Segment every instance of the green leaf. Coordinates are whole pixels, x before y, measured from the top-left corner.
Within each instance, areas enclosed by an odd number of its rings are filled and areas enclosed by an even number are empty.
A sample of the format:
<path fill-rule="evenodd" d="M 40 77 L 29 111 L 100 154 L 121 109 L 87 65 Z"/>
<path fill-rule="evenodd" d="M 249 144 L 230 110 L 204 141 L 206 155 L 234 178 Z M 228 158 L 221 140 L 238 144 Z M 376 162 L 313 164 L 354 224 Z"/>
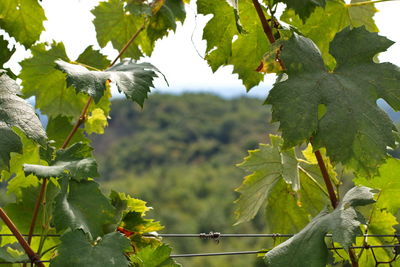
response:
<path fill-rule="evenodd" d="M 337 0 L 327 1 L 325 8 L 320 7 L 316 8 L 309 18 L 304 22 L 291 10 L 287 10 L 282 14 L 281 19 L 286 22 L 295 27 L 305 36 L 311 39 L 317 45 L 321 52 L 325 63 L 330 69 L 333 69 L 335 65 L 335 60 L 329 53 L 329 44 L 333 39 L 336 33 L 348 26 L 354 27 L 365 26 L 367 30 L 374 32 L 378 32 L 378 29 L 374 22 L 373 17 L 376 12 L 376 10 L 373 4 L 360 6 L 348 6 L 343 1 Z M 363 0 L 351 1 L 354 2 L 364 1 Z"/>
<path fill-rule="evenodd" d="M 129 57 L 134 59 L 138 59 L 144 55 L 151 56 L 156 41 L 168 35 L 169 30 L 176 30 L 176 21 L 184 21 L 186 14 L 185 15 L 184 2 L 181 0 L 165 0 L 159 8 L 155 8 L 142 2 L 132 1 L 125 5 L 123 2 L 116 0 L 109 0 L 106 2 L 101 2 L 92 12 L 95 17 L 94 22 L 97 34 L 97 39 L 101 47 L 105 47 L 110 40 L 114 48 L 120 51 L 132 36 L 137 33 L 142 26 L 145 28 L 142 31 L 124 53 L 123 57 Z"/>
<path fill-rule="evenodd" d="M 0 261 L 2 262 L 6 262 L 11 263 L 23 261 L 29 261 L 29 259 L 27 255 L 23 253 L 22 255 L 16 256 L 12 254 L 15 254 L 15 250 L 9 245 L 10 246 L 6 246 L 0 247 Z"/>
<path fill-rule="evenodd" d="M 327 0 L 280 0 L 280 2 L 282 2 L 286 4 L 287 8 L 293 9 L 295 13 L 299 15 L 299 16 L 303 21 L 306 20 L 315 9 L 317 7 L 325 7 L 326 1 Z"/>
<path fill-rule="evenodd" d="M 17 49 L 13 46 L 11 50 L 8 49 L 9 43 L 7 40 L 5 40 L 3 36 L 0 36 L 0 68 L 2 68 L 5 62 L 6 63 L 8 61 L 16 50 Z"/>
<path fill-rule="evenodd" d="M 21 233 L 28 233 L 30 226 L 33 213 L 36 201 L 38 195 L 40 190 L 39 186 L 35 187 L 31 186 L 29 187 L 21 189 L 22 193 L 17 199 L 15 203 L 11 203 L 6 205 L 4 209 L 8 216 L 12 219 L 14 223 Z M 49 181 L 46 194 L 46 202 L 48 205 L 46 208 L 49 216 L 52 211 L 53 200 L 58 193 L 60 189 L 51 181 Z M 34 233 L 42 233 L 42 225 L 39 223 L 35 225 Z M 38 218 L 44 218 L 43 209 L 39 209 Z M 14 243 L 16 238 L 11 238 Z M 9 232 L 8 228 L 4 227 L 7 228 L 7 234 Z"/>
<path fill-rule="evenodd" d="M 380 210 L 375 207 L 367 224 L 368 228 L 368 234 L 373 235 L 395 235 L 395 229 L 391 226 L 397 225 L 398 223 L 395 217 L 390 213 L 384 210 Z M 372 267 L 376 267 L 376 262 L 374 257 L 370 249 L 362 251 L 364 252 L 359 259 L 359 266 Z M 389 248 L 382 248 L 378 249 L 374 249 L 374 253 L 379 261 L 390 261 L 394 256 L 393 249 Z M 371 236 L 366 239 L 367 243 L 372 246 L 377 245 L 377 246 L 393 244 L 393 237 L 375 237 Z M 365 240 L 361 239 L 358 245 L 363 246 L 363 241 Z M 378 197 L 377 204 L 379 201 Z"/>
<path fill-rule="evenodd" d="M 158 231 L 163 229 L 165 227 L 161 226 L 160 222 L 155 221 L 152 219 L 147 219 L 143 218 L 143 214 L 139 212 L 129 212 L 123 217 L 121 226 L 125 229 L 137 233 L 146 233 Z"/>
<path fill-rule="evenodd" d="M 61 60 L 57 60 L 56 63 L 59 69 L 66 73 L 67 73 L 67 82 L 68 86 L 72 85 L 76 88 L 77 92 L 83 92 L 93 97 L 96 103 L 97 103 L 104 94 L 106 88 L 106 84 L 110 81 L 115 82 L 119 91 L 124 93 L 128 99 L 130 99 L 142 106 L 150 91 L 150 87 L 154 87 L 153 80 L 157 75 L 155 71 L 159 72 L 154 66 L 148 63 L 136 63 L 130 60 L 126 60 L 113 66 L 105 71 L 90 71 L 82 66 L 68 63 Z"/>
<path fill-rule="evenodd" d="M 163 244 L 156 247 L 148 246 L 142 249 L 137 253 L 130 256 L 130 260 L 136 265 L 134 266 L 143 267 L 177 267 L 182 266 L 175 262 L 170 256 L 172 249 L 167 245 Z"/>
<path fill-rule="evenodd" d="M 55 267 L 88 267 L 95 266 L 102 267 L 115 266 L 117 267 L 130 266 L 128 261 L 124 253 L 124 251 L 128 249 L 130 245 L 129 239 L 117 232 L 110 233 L 100 238 L 93 243 L 92 240 L 88 239 L 83 231 L 79 230 L 73 230 L 75 231 L 68 232 L 61 237 L 61 243 L 57 250 L 59 254 L 53 261 L 52 259 L 50 266 Z"/>
<path fill-rule="evenodd" d="M 400 194 L 400 181 L 398 178 L 400 175 L 400 160 L 392 158 L 387 160 L 385 164 L 381 165 L 378 171 L 379 174 L 371 178 L 358 177 L 353 180 L 356 185 L 361 185 L 370 187 L 376 189 L 380 189 L 378 200 L 375 206 L 379 209 L 388 211 L 394 215 L 396 215 L 400 207 L 400 198 L 398 197 Z"/>
<path fill-rule="evenodd" d="M 21 189 L 38 185 L 38 179 L 36 176 L 32 175 L 25 176 L 23 169 L 23 164 L 27 163 L 36 164 L 46 164 L 46 162 L 40 159 L 40 150 L 39 145 L 32 140 L 28 139 L 21 131 L 16 131 L 22 144 L 22 151 L 19 153 L 14 153 L 14 152 L 10 154 L 10 166 L 9 170 L 3 170 L 1 174 L 1 179 L 4 181 L 8 181 L 7 188 L 7 192 L 16 194 L 17 196 L 21 196 Z"/>
<path fill-rule="evenodd" d="M 81 63 L 96 69 L 101 70 L 105 69 L 109 66 L 110 62 L 105 55 L 101 54 L 98 50 L 94 50 L 92 46 L 88 46 L 81 55 L 78 56 L 77 62 Z"/>
<path fill-rule="evenodd" d="M 109 226 L 114 224 L 115 213 L 115 209 L 111 204 L 109 199 L 103 195 L 99 189 L 99 185 L 93 181 L 84 180 L 80 181 L 70 180 L 64 178 L 62 184 L 62 192 L 57 196 L 55 205 L 54 218 L 54 223 L 57 230 L 60 231 L 69 228 L 72 230 L 81 229 L 87 234 L 91 240 L 96 240 L 96 238 L 110 232 Z"/>
<path fill-rule="evenodd" d="M 280 137 L 271 135 L 271 145 L 260 144 L 258 149 L 249 151 L 249 156 L 245 158 L 244 162 L 237 165 L 239 167 L 253 174 L 246 176 L 241 186 L 235 190 L 241 193 L 240 199 L 236 200 L 237 208 L 235 212 L 237 219 L 237 224 L 250 220 L 255 216 L 262 205 L 266 203 L 268 211 L 269 199 L 270 195 L 272 199 L 276 198 L 276 193 L 272 194 L 275 189 L 281 192 L 283 184 L 276 187 L 277 183 L 283 179 L 286 184 L 290 184 L 292 192 L 289 194 L 296 194 L 295 192 L 300 190 L 300 181 L 299 174 L 304 175 L 304 179 L 314 179 L 310 173 L 304 169 L 309 163 L 302 161 L 302 167 L 300 164 L 300 160 L 296 157 L 294 149 L 285 150 L 281 150 L 283 141 Z M 322 191 L 317 191 L 316 194 L 319 195 Z M 272 205 L 277 205 L 274 201 Z M 295 204 L 300 206 L 300 203 Z"/>
<path fill-rule="evenodd" d="M 103 110 L 99 108 L 97 108 L 92 111 L 91 112 L 87 119 L 85 123 L 85 131 L 89 134 L 95 133 L 99 134 L 103 134 L 104 132 L 104 128 L 108 125 L 107 121 L 107 117 L 105 115 Z"/>
<path fill-rule="evenodd" d="M 297 267 L 308 266 L 312 267 L 323 266 L 327 265 L 328 254 L 328 250 L 324 240 L 327 233 L 331 232 L 333 241 L 340 243 L 346 250 L 355 241 L 355 237 L 360 233 L 359 225 L 363 222 L 363 217 L 354 207 L 362 206 L 373 203 L 373 195 L 370 188 L 364 187 L 354 187 L 346 193 L 338 207 L 330 213 L 326 210 L 322 212 L 300 232 L 267 253 L 264 259 L 267 266 L 288 266 Z"/>
<path fill-rule="evenodd" d="M 57 151 L 55 160 L 48 166 L 28 164 L 24 164 L 24 170 L 26 174 L 33 174 L 41 178 L 62 177 L 68 174 L 74 179 L 78 181 L 91 177 L 90 178 L 98 177 L 99 175 L 97 171 L 97 164 L 94 158 L 92 158 L 90 153 L 92 149 L 87 145 L 83 143 L 76 143 L 70 147 L 66 149 L 62 149 Z"/>
<path fill-rule="evenodd" d="M 22 146 L 21 141 L 17 134 L 13 131 L 13 127 L 20 129 L 27 137 L 43 145 L 47 138 L 44 130 L 39 119 L 35 113 L 33 107 L 17 95 L 20 94 L 20 89 L 17 83 L 6 75 L 4 70 L 0 70 L 0 132 L 2 136 L 0 143 L 0 170 L 4 169 L 9 167 L 10 153 L 13 152 L 21 152 Z"/>
<path fill-rule="evenodd" d="M 311 177 L 300 171 L 300 177 L 301 187 L 300 196 L 296 196 L 296 193 L 292 191 L 289 185 L 282 180 L 278 181 L 268 197 L 265 215 L 267 228 L 269 232 L 276 233 L 294 233 L 298 232 L 310 222 L 310 218 L 314 218 L 327 203 L 327 197 L 310 178 Z"/>
<path fill-rule="evenodd" d="M 124 193 L 119 193 L 115 191 L 111 190 L 110 197 L 112 205 L 116 208 L 117 212 L 116 211 L 117 221 L 121 221 L 122 217 L 126 215 L 129 212 L 138 212 L 144 215 L 147 211 L 151 210 L 152 208 L 146 206 L 146 202 L 142 200 L 133 198 L 130 196 Z"/>
<path fill-rule="evenodd" d="M 67 88 L 65 80 L 65 74 L 55 68 L 55 60 L 60 59 L 65 61 L 69 61 L 63 43 L 52 43 L 49 47 L 44 44 L 39 44 L 32 47 L 31 50 L 33 56 L 21 62 L 22 69 L 19 76 L 22 80 L 23 92 L 25 97 L 35 96 L 36 102 L 36 107 L 40 109 L 42 113 L 51 117 L 60 115 L 78 117 L 87 100 L 87 96 L 81 94 L 77 96 L 72 88 Z"/>
<path fill-rule="evenodd" d="M 42 8 L 36 0 L 2 0 L 0 3 L 0 28 L 4 29 L 8 33 L 27 48 L 28 48 L 38 40 L 42 31 L 44 30 L 43 23 L 46 18 L 44 12 Z"/>
<path fill-rule="evenodd" d="M 58 149 L 62 146 L 66 138 L 69 134 L 72 128 L 73 128 L 73 124 L 71 120 L 67 117 L 59 115 L 59 116 L 49 118 L 46 130 L 49 140 L 55 141 L 51 145 Z M 74 144 L 80 142 L 86 143 L 90 143 L 90 140 L 86 137 L 82 128 L 78 128 L 71 140 L 70 143 Z M 85 124 L 86 125 L 87 121 Z"/>
<path fill-rule="evenodd" d="M 331 45 L 330 52 L 336 57 L 337 67 L 332 73 L 325 68 L 319 51 L 311 40 L 295 34 L 289 41 L 285 42 L 281 57 L 287 68 L 288 79 L 276 83 L 267 98 L 266 103 L 271 104 L 273 112 L 272 116 L 274 121 L 279 121 L 286 148 L 306 142 L 313 136 L 315 148 L 326 147 L 327 155 L 335 162 L 341 162 L 359 171 L 370 174 L 376 171 L 376 167 L 383 162 L 386 156 L 386 146 L 394 147 L 395 136 L 392 131 L 394 127 L 390 119 L 376 104 L 377 98 L 383 98 L 396 110 L 400 108 L 400 72 L 397 67 L 389 63 L 375 64 L 372 59 L 374 55 L 385 50 L 393 43 L 389 40 L 374 33 L 370 33 L 362 27 L 351 30 L 347 28 L 337 35 Z M 326 113 L 318 119 L 318 108 L 321 104 L 326 106 Z"/>
<path fill-rule="evenodd" d="M 206 25 L 203 32 L 203 37 L 207 42 L 206 55 L 205 57 L 214 72 L 220 67 L 225 65 L 232 64 L 234 68 L 233 72 L 238 74 L 243 83 L 248 90 L 256 85 L 263 80 L 264 75 L 256 71 L 264 55 L 268 50 L 269 46 L 269 42 L 258 19 L 258 17 L 251 0 L 239 0 L 238 5 L 239 15 L 242 26 L 246 32 L 238 35 L 234 10 L 225 0 L 213 1 L 215 0 L 200 0 L 197 2 L 198 8 L 198 13 L 205 15 L 212 14 L 213 18 Z M 239 37 L 232 44 L 232 40 L 236 34 Z"/>
<path fill-rule="evenodd" d="M 99 5 L 91 11 L 95 17 L 93 21 L 95 26 L 98 42 L 101 47 L 105 47 L 110 40 L 114 48 L 120 51 L 128 41 L 138 30 L 144 22 L 144 17 L 137 15 L 128 13 L 128 10 L 124 10 L 124 2 L 117 0 L 109 0 L 106 2 L 100 2 Z M 140 35 L 128 48 L 124 54 L 124 56 L 135 59 L 139 59 L 143 55 L 138 45 L 143 45 L 142 36 Z"/>

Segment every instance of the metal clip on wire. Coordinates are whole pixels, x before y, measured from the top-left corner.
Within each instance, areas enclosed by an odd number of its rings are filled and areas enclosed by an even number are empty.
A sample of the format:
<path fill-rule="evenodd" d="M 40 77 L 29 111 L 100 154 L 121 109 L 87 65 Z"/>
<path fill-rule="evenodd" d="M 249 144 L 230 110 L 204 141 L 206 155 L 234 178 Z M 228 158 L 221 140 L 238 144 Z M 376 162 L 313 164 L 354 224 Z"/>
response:
<path fill-rule="evenodd" d="M 206 240 L 207 239 L 214 240 L 218 245 L 220 240 L 219 239 L 221 235 L 219 232 L 209 232 L 208 234 L 204 233 L 200 233 L 199 237 L 202 239 Z"/>

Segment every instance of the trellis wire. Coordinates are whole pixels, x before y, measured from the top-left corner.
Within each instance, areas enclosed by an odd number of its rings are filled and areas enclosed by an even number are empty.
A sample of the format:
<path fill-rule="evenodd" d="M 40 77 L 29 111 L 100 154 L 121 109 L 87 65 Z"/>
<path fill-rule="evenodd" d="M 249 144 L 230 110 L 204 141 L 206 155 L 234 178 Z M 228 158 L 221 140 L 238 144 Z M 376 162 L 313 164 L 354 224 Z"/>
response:
<path fill-rule="evenodd" d="M 199 238 L 210 239 L 218 237 L 234 237 L 241 238 L 239 237 L 260 238 L 278 238 L 283 237 L 281 238 L 291 237 L 295 234 L 282 234 L 278 233 L 264 234 L 235 234 L 227 233 L 229 234 L 224 234 L 217 232 L 209 232 L 211 233 L 189 234 L 185 234 L 175 233 L 171 234 L 149 233 L 144 234 L 141 236 L 148 237 L 159 237 L 182 238 L 190 238 L 195 237 Z M 389 237 L 400 238 L 400 234 L 364 234 L 359 237 Z M 12 234 L 0 234 L 0 237 L 10 237 L 15 236 Z M 48 234 L 47 237 L 59 237 L 62 235 L 56 234 Z M 34 234 L 33 237 L 40 237 L 44 235 L 38 234 Z M 332 234 L 326 234 L 327 237 L 332 237 Z M 28 234 L 21 234 L 24 236 L 28 236 Z"/>
<path fill-rule="evenodd" d="M 205 253 L 182 254 L 176 254 L 170 255 L 170 258 L 196 257 L 222 256 L 246 255 L 257 254 L 265 253 L 271 250 L 272 249 L 263 249 L 265 250 L 251 251 L 247 251 L 227 252 Z M 372 245 L 356 246 L 352 246 L 348 248 L 350 249 L 363 249 L 384 248 L 400 248 L 400 244 L 395 244 L 391 245 Z M 31 263 L 31 261 L 19 261 L 15 262 L 0 262 L 0 264 L 21 263 Z M 332 250 L 343 250 L 347 248 L 342 247 L 333 247 L 327 249 Z M 46 261 L 36 261 L 39 262 L 46 263 L 51 262 L 48 260 L 44 260 Z"/>
<path fill-rule="evenodd" d="M 226 252 L 208 253 L 183 254 L 170 255 L 171 258 L 194 257 L 198 257 L 217 256 L 227 256 L 240 255 L 259 254 L 266 253 L 272 249 L 264 249 L 266 250 L 250 251 Z M 356 246 L 352 246 L 348 248 L 350 249 L 363 249 L 384 248 L 391 248 L 400 247 L 400 244 L 395 244 L 393 245 L 374 245 Z M 347 248 L 342 247 L 334 247 L 332 248 L 327 248 L 330 250 L 343 250 Z"/>

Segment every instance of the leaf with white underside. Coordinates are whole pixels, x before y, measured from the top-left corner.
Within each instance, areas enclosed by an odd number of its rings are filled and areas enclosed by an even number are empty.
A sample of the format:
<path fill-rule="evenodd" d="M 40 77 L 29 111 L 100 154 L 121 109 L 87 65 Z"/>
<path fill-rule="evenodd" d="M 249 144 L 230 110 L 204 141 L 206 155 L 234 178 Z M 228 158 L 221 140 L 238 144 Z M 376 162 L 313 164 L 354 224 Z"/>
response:
<path fill-rule="evenodd" d="M 141 106 L 143 106 L 144 101 L 147 97 L 151 87 L 154 87 L 153 80 L 157 76 L 156 72 L 160 73 L 159 70 L 149 63 L 136 63 L 131 60 L 125 60 L 104 71 L 91 71 L 80 65 L 72 64 L 66 62 L 62 60 L 56 60 L 57 68 L 66 73 L 67 75 L 67 85 L 70 86 L 72 85 L 76 88 L 77 92 L 83 92 L 93 97 L 96 103 L 97 103 L 104 94 L 106 87 L 106 81 L 116 82 L 115 83 L 119 91 L 125 94 L 127 98 L 136 102 Z"/>
<path fill-rule="evenodd" d="M 17 83 L 6 75 L 4 70 L 0 70 L 0 133 L 2 137 L 0 140 L 0 170 L 7 168 L 9 166 L 10 154 L 12 152 L 21 152 L 22 146 L 20 139 L 16 133 L 11 128 L 16 127 L 19 129 L 29 138 L 41 144 L 44 144 L 47 138 L 44 130 L 39 119 L 35 113 L 33 107 L 17 95 L 20 94 L 20 89 Z"/>
<path fill-rule="evenodd" d="M 264 260 L 267 266 L 276 267 L 281 266 L 302 267 L 306 266 L 315 267 L 326 266 L 328 259 L 328 250 L 324 240 L 327 233 L 332 233 L 332 240 L 341 244 L 347 250 L 355 241 L 355 237 L 361 233 L 359 226 L 364 223 L 364 219 L 360 213 L 356 210 L 356 207 L 363 206 L 374 203 L 373 194 L 370 188 L 366 187 L 354 187 L 346 193 L 341 202 L 335 210 L 329 213 L 326 209 L 316 217 L 301 231 L 283 243 L 266 253 Z"/>
<path fill-rule="evenodd" d="M 26 174 L 33 174 L 40 178 L 61 177 L 67 173 L 76 180 L 80 180 L 88 178 L 88 177 L 93 178 L 99 176 L 97 169 L 97 164 L 94 158 L 91 157 L 91 148 L 83 143 L 77 143 L 66 149 L 57 150 L 56 159 L 48 166 L 29 164 L 24 164 L 24 170 Z"/>

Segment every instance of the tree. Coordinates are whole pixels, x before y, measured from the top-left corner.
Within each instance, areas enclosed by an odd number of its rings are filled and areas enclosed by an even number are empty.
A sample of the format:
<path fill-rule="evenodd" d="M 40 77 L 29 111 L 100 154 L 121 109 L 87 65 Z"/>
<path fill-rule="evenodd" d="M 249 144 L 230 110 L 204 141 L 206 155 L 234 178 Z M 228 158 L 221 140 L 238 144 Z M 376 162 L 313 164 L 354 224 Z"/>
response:
<path fill-rule="evenodd" d="M 237 223 L 251 220 L 264 203 L 269 217 L 268 224 L 271 231 L 300 231 L 295 235 L 265 254 L 265 263 L 269 266 L 324 266 L 328 263 L 329 251 L 333 249 L 337 256 L 333 261 L 350 261 L 353 266 L 374 266 L 376 262 L 395 262 L 397 251 L 386 250 L 374 251 L 370 245 L 392 245 L 395 241 L 384 238 L 382 234 L 393 235 L 399 204 L 396 195 L 399 190 L 395 178 L 399 162 L 387 154 L 387 147 L 396 148 L 397 131 L 390 119 L 375 103 L 381 97 L 395 110 L 400 110 L 400 69 L 389 63 L 378 63 L 375 56 L 394 43 L 378 34 L 372 17 L 375 12 L 374 3 L 383 1 L 353 1 L 349 5 L 339 0 L 304 1 L 272 0 L 260 2 L 256 0 L 197 0 L 198 13 L 213 16 L 204 29 L 203 37 L 207 42 L 206 59 L 213 71 L 229 63 L 249 90 L 263 80 L 265 73 L 277 73 L 277 79 L 265 102 L 272 106 L 272 119 L 280 124 L 281 137 L 271 135 L 269 144 L 261 144 L 259 149 L 252 151 L 239 166 L 251 172 L 238 189 L 242 196 L 237 201 Z M 0 216 L 4 222 L 3 233 L 11 233 L 17 238 L 19 245 L 10 239 L 3 238 L 0 258 L 9 262 L 33 262 L 40 266 L 48 259 L 51 266 L 177 266 L 169 256 L 171 249 L 159 240 L 142 235 L 162 228 L 160 224 L 144 217 L 149 208 L 142 201 L 117 192 L 105 197 L 93 179 L 99 175 L 87 134 L 102 134 L 107 123 L 111 82 L 130 100 L 143 107 L 155 77 L 163 75 L 152 64 L 135 62 L 144 55 L 151 55 L 157 40 L 176 29 L 176 23 L 185 21 L 185 0 L 109 0 L 101 3 L 92 11 L 99 45 L 103 47 L 109 42 L 121 52 L 112 62 L 90 46 L 75 60 L 68 59 L 62 43 L 42 44 L 36 42 L 43 30 L 44 12 L 36 0 L 7 1 L 0 2 L 0 27 L 32 53 L 32 57 L 21 61 L 21 91 L 10 69 L 0 72 L 0 128 L 3 134 L 1 141 L 1 179 L 7 182 L 7 191 L 15 195 L 16 200 L 0 209 Z M 22 98 L 35 97 L 35 109 L 48 116 L 49 122 L 45 130 L 31 106 Z M 8 39 L 1 38 L 1 64 L 9 60 L 15 49 L 9 49 Z M 286 3 L 286 8 L 281 17 L 276 19 L 276 7 Z M 357 185 L 340 195 L 346 181 Z M 276 223 L 277 216 L 282 221 L 294 221 L 294 225 Z M 331 234 L 332 242 L 328 247 L 325 234 Z M 338 242 L 343 249 L 340 253 L 335 249 Z M 26 241 L 20 233 L 29 233 Z M 370 249 L 355 250 L 359 246 Z M 281 26 L 286 21 L 291 27 Z M 33 234 L 41 234 L 37 240 Z M 324 203 L 330 204 L 323 210 Z"/>

